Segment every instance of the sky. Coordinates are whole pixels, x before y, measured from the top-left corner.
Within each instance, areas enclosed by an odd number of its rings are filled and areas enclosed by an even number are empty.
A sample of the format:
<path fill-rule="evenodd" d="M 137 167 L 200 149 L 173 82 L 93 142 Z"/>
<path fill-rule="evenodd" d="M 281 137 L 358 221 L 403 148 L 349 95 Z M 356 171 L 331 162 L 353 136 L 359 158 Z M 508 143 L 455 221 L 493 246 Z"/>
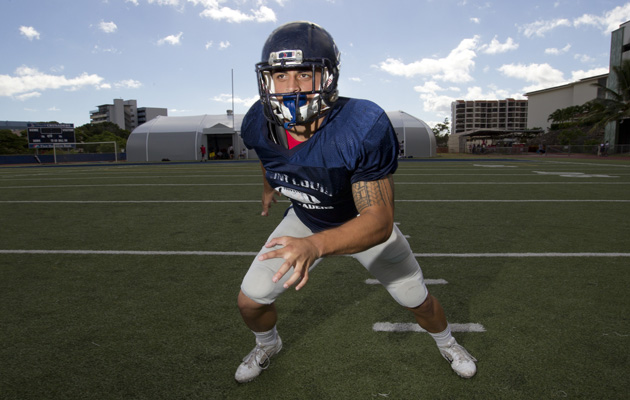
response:
<path fill-rule="evenodd" d="M 450 103 L 455 100 L 523 99 L 526 92 L 557 86 L 588 77 L 608 73 L 611 32 L 630 19 L 630 2 L 606 0 L 488 0 L 58 0 L 0 0 L 0 38 L 0 121 L 56 121 L 80 126 L 90 122 L 89 112 L 116 99 L 136 99 L 138 106 L 167 108 L 169 117 L 225 113 L 234 106 L 235 113 L 244 114 L 258 97 L 254 64 L 260 61 L 263 43 L 275 28 L 289 21 L 307 20 L 318 24 L 332 34 L 341 52 L 340 95 L 372 100 L 388 112 L 400 110 L 423 120 L 432 127 L 450 117 Z"/>

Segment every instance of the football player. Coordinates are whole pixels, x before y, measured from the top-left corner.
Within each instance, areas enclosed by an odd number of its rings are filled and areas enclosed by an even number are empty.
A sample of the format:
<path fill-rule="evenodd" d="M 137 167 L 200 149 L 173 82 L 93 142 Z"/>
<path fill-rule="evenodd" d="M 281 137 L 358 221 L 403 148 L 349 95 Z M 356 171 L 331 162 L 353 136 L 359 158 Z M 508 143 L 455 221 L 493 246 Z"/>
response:
<path fill-rule="evenodd" d="M 276 329 L 277 315 L 274 303 L 278 296 L 292 285 L 298 291 L 307 284 L 311 271 L 324 256 L 345 254 L 353 256 L 385 287 L 397 302 L 411 311 L 419 325 L 432 335 L 441 353 L 458 375 L 468 379 L 476 373 L 476 361 L 452 336 L 443 310 L 437 299 L 428 293 L 421 270 L 406 240 L 394 223 L 394 185 L 392 176 L 397 168 L 398 141 L 387 115 L 380 107 L 370 101 L 339 97 L 337 87 L 339 76 L 340 54 L 331 35 L 318 25 L 308 22 L 293 22 L 281 26 L 272 32 L 263 46 L 261 62 L 256 65 L 260 98 L 248 111 L 242 124 L 242 137 L 247 147 L 255 150 L 261 162 L 263 179 L 262 216 L 267 215 L 278 194 L 288 197 L 292 204 L 251 265 L 243 280 L 238 298 L 239 309 L 245 324 L 254 332 L 256 344 L 237 369 L 235 379 L 241 383 L 253 380 L 269 365 L 270 358 L 282 349 L 282 341 Z"/>

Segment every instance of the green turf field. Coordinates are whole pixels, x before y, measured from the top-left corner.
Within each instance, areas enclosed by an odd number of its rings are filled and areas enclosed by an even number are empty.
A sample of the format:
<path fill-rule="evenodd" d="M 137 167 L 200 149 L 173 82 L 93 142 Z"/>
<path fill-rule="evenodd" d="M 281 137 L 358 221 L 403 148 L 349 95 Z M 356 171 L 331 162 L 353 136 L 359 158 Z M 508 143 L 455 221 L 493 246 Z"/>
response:
<path fill-rule="evenodd" d="M 453 335 L 478 359 L 478 374 L 471 381 L 456 377 L 427 334 L 413 331 L 382 332 L 374 329 L 377 323 L 412 323 L 412 315 L 397 305 L 380 285 L 367 284 L 368 274 L 350 257 L 333 257 L 322 262 L 301 292 L 289 291 L 277 302 L 284 348 L 258 380 L 241 386 L 234 381 L 235 368 L 254 345 L 253 336 L 241 322 L 235 302 L 240 283 L 252 257 L 262 245 L 289 203 L 275 204 L 269 218 L 260 217 L 261 169 L 255 162 L 131 165 L 0 167 L 0 399 L 629 399 L 630 297 L 630 161 L 559 158 L 506 159 L 490 158 L 450 160 L 441 157 L 436 161 L 402 161 L 396 176 L 396 221 L 408 239 L 428 279 L 441 281 L 428 288 L 444 304 L 450 323 L 483 326 L 484 332 L 458 332 Z"/>

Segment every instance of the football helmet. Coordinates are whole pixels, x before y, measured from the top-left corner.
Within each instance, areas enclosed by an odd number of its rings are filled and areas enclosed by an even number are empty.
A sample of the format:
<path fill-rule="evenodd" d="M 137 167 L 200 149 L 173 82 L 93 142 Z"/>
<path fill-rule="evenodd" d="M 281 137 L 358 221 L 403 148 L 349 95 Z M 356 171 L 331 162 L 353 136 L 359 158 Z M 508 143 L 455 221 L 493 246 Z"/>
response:
<path fill-rule="evenodd" d="M 340 53 L 331 35 L 325 30 L 316 24 L 304 21 L 286 23 L 274 30 L 267 39 L 263 47 L 261 61 L 256 64 L 256 69 L 260 96 L 266 117 L 271 123 L 284 126 L 286 130 L 292 126 L 309 124 L 327 112 L 338 98 L 338 92 L 337 85 L 339 77 Z M 272 76 L 274 72 L 293 69 L 312 71 L 314 78 L 318 72 L 321 76 L 320 80 L 313 79 L 311 91 L 298 91 L 290 93 L 276 93 Z"/>

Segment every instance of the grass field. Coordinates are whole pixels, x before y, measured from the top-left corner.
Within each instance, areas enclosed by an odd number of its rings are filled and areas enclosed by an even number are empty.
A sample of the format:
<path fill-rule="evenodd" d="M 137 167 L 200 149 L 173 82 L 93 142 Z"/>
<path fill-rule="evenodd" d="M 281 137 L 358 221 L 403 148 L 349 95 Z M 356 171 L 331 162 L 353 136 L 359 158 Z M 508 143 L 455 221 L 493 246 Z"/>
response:
<path fill-rule="evenodd" d="M 396 176 L 396 220 L 418 258 L 427 279 L 443 281 L 428 288 L 442 302 L 451 323 L 483 325 L 484 332 L 459 332 L 454 335 L 478 360 L 478 375 L 468 381 L 455 376 L 426 333 L 408 331 L 383 332 L 374 329 L 376 323 L 411 323 L 411 314 L 399 307 L 379 285 L 366 284 L 369 275 L 349 257 L 331 257 L 318 267 L 302 292 L 289 291 L 276 303 L 280 314 L 278 328 L 286 346 L 262 375 L 252 383 L 239 386 L 233 378 L 236 367 L 253 346 L 253 336 L 242 323 L 235 304 L 240 282 L 255 254 L 279 220 L 288 202 L 275 205 L 269 218 L 260 217 L 261 169 L 254 162 L 131 165 L 0 167 L 0 399 L 622 399 L 630 397 L 630 162 L 609 160 L 467 158 L 454 160 L 439 158 L 433 161 L 402 161 Z"/>

